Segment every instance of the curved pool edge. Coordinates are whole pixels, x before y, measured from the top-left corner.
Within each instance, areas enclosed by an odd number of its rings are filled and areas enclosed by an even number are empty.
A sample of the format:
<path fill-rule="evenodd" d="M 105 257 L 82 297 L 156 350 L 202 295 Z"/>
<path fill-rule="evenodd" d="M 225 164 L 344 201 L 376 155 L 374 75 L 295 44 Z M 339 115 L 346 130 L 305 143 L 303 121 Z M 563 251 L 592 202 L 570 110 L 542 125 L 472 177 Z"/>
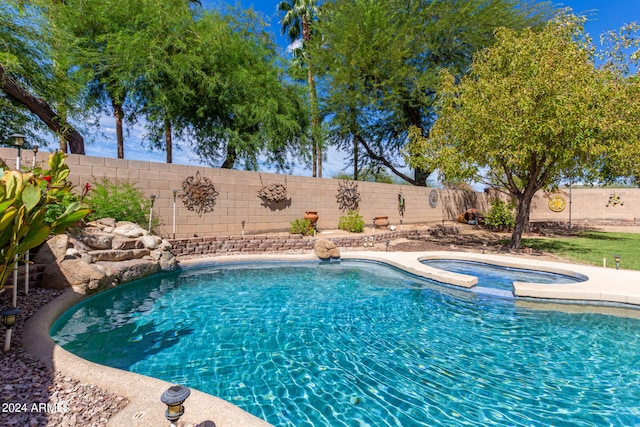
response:
<path fill-rule="evenodd" d="M 129 400 L 129 404 L 110 419 L 108 425 L 117 426 L 146 427 L 152 425 L 169 425 L 163 414 L 167 408 L 160 400 L 161 393 L 173 384 L 162 380 L 94 363 L 81 358 L 60 347 L 50 338 L 49 331 L 55 320 L 69 308 L 86 298 L 70 289 L 40 309 L 26 322 L 23 332 L 23 345 L 31 355 L 42 361 L 45 365 L 81 382 L 94 385 Z M 268 427 L 272 425 L 254 416 L 234 405 L 217 397 L 192 389 L 191 394 L 185 403 L 185 414 L 180 418 L 179 425 L 195 425 L 208 421 L 213 421 L 216 427 Z"/>
<path fill-rule="evenodd" d="M 473 287 L 477 282 L 477 278 L 436 269 L 419 262 L 428 259 L 450 259 L 481 262 L 503 266 L 544 271 L 586 278 L 583 282 L 564 284 L 547 284 L 514 282 L 514 297 L 556 302 L 565 301 L 569 303 L 587 303 L 599 305 L 616 304 L 629 306 L 635 309 L 640 309 L 640 271 L 624 270 L 540 260 L 501 255 L 445 251 L 432 251 L 428 252 L 348 252 L 343 254 L 343 259 L 367 259 L 387 263 L 416 275 L 459 287 Z M 475 282 L 469 281 L 471 277 Z"/>
<path fill-rule="evenodd" d="M 596 267 L 494 255 L 444 251 L 422 252 L 403 252 L 355 251 L 342 253 L 342 259 L 359 259 L 384 263 L 396 267 L 414 275 L 465 288 L 469 288 L 475 285 L 477 278 L 436 269 L 424 265 L 419 261 L 435 257 L 485 262 L 501 265 L 555 272 L 574 272 L 588 277 L 587 281 L 571 284 L 544 284 L 518 283 L 514 284 L 516 296 L 537 301 L 601 304 L 612 303 L 632 306 L 634 310 L 640 308 L 640 275 L 638 271 L 608 269 Z M 27 351 L 50 367 L 84 383 L 92 384 L 128 399 L 130 403 L 109 421 L 109 425 L 141 427 L 166 424 L 164 413 L 165 407 L 160 401 L 160 394 L 172 384 L 158 379 L 93 363 L 74 355 L 53 342 L 49 334 L 51 326 L 67 309 L 87 297 L 68 290 L 36 312 L 27 322 L 23 331 L 23 343 Z M 191 395 L 185 404 L 185 414 L 180 420 L 180 424 L 194 425 L 209 420 L 214 422 L 217 427 L 266 427 L 272 425 L 223 400 L 193 389 Z M 181 261 L 181 265 L 187 269 L 234 262 L 261 261 L 287 261 L 318 260 L 313 254 L 247 255 L 215 257 Z M 553 304 L 544 303 L 539 308 L 544 307 L 553 310 Z"/>

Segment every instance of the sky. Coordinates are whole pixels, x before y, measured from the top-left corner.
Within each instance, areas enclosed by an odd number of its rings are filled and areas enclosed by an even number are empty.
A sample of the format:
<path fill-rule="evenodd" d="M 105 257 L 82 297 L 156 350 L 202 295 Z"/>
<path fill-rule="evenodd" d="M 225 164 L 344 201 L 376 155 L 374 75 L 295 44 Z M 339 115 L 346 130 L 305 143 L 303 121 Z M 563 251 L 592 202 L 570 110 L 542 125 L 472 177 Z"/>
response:
<path fill-rule="evenodd" d="M 565 0 L 553 3 L 561 7 L 570 7 L 575 13 L 580 15 L 584 14 L 588 19 L 585 25 L 585 30 L 596 43 L 600 34 L 606 31 L 618 29 L 621 25 L 635 21 L 640 21 L 640 0 Z M 100 124 L 100 134 L 87 136 L 86 154 L 95 156 L 116 157 L 116 143 L 114 121 L 112 116 L 98 117 Z M 164 162 L 166 158 L 164 151 L 150 151 L 140 144 L 145 130 L 140 126 L 127 126 L 125 138 L 125 159 Z M 245 8 L 252 7 L 263 14 L 276 40 L 285 53 L 287 41 L 280 33 L 279 17 L 275 8 L 280 0 L 261 1 L 257 0 L 241 0 L 240 5 Z M 331 177 L 344 170 L 350 171 L 350 167 L 346 165 L 344 160 L 347 155 L 331 148 L 327 153 L 327 159 L 323 164 L 323 177 Z M 201 165 L 202 164 L 194 153 L 180 148 L 180 142 L 177 142 L 173 154 L 173 162 L 177 164 Z M 299 166 L 291 172 L 295 175 L 311 176 L 310 168 Z M 217 4 L 225 2 L 217 0 L 203 0 L 203 7 L 213 7 Z M 263 170 L 267 172 L 276 172 L 272 170 Z"/>

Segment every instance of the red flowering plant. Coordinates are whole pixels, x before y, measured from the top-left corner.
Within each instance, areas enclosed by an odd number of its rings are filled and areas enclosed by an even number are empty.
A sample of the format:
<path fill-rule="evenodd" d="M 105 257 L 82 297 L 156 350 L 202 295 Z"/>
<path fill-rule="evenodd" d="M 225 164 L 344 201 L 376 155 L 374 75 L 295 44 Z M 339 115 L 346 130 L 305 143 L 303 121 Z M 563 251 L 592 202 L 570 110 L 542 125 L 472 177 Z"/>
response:
<path fill-rule="evenodd" d="M 36 170 L 27 172 L 5 169 L 0 169 L 0 290 L 17 263 L 22 261 L 27 252 L 43 243 L 52 234 L 60 234 L 92 212 L 76 200 L 65 204 L 65 198 L 70 199 L 72 184 L 67 180 L 70 170 L 64 163 L 65 155 L 59 151 L 49 156 L 47 170 Z M 56 214 L 45 218 L 47 214 L 55 210 Z M 64 206 L 63 210 L 58 208 Z"/>

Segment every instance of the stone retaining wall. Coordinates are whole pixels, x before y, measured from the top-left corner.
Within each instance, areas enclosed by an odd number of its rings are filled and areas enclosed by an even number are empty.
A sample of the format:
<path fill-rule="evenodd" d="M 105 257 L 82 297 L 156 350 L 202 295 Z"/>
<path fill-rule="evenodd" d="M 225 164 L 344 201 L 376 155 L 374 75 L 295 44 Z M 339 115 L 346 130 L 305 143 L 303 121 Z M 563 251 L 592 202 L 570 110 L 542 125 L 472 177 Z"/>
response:
<path fill-rule="evenodd" d="M 454 227 L 435 227 L 427 230 L 379 231 L 373 234 L 366 233 L 332 237 L 325 236 L 307 237 L 300 235 L 279 236 L 257 235 L 233 236 L 202 237 L 198 238 L 180 239 L 169 240 L 172 246 L 172 252 L 176 257 L 199 256 L 212 256 L 242 253 L 281 252 L 292 251 L 313 250 L 316 241 L 320 239 L 330 240 L 339 248 L 363 247 L 366 239 L 374 239 L 366 241 L 376 243 L 383 243 L 388 240 L 434 235 L 455 234 L 459 231 Z"/>

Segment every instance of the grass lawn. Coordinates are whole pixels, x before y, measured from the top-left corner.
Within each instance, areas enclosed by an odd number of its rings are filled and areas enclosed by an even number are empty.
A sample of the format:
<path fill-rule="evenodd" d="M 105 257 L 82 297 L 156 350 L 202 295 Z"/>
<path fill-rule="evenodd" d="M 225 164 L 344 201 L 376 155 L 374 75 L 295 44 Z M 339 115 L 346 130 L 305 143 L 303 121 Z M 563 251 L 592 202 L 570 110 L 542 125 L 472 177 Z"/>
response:
<path fill-rule="evenodd" d="M 614 255 L 619 254 L 621 258 L 620 269 L 640 270 L 640 234 L 609 232 L 581 232 L 577 237 L 555 238 L 522 238 L 522 247 L 529 247 L 547 252 L 574 261 L 599 266 L 603 266 L 603 258 L 606 258 L 607 267 L 615 268 Z"/>

